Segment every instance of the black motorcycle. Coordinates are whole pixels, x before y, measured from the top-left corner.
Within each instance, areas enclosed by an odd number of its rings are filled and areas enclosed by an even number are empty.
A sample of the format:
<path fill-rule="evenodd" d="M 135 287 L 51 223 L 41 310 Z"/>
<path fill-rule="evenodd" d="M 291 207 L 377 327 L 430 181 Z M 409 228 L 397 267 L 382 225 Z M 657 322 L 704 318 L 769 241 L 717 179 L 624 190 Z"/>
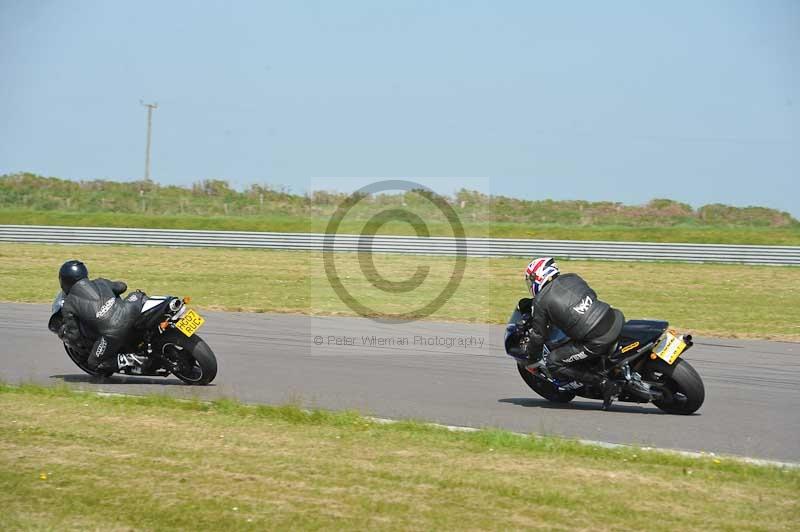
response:
<path fill-rule="evenodd" d="M 651 402 L 660 409 L 671 414 L 691 414 L 698 410 L 704 402 L 705 394 L 702 379 L 690 363 L 680 357 L 693 345 L 691 334 L 681 334 L 670 328 L 668 322 L 657 320 L 628 320 L 624 326 L 617 342 L 611 346 L 607 354 L 587 363 L 586 369 L 618 383 L 620 392 L 616 400 L 624 402 L 644 403 Z M 562 382 L 551 375 L 547 368 L 547 357 L 550 352 L 571 340 L 560 330 L 552 326 L 540 359 L 532 361 L 523 356 L 524 348 L 509 350 L 515 344 L 527 342 L 526 329 L 530 325 L 517 307 L 507 324 L 505 336 L 506 352 L 516 359 L 518 371 L 528 386 L 541 396 L 552 402 L 567 403 L 576 396 L 604 400 L 603 391 L 599 385 L 584 384 L 576 381 Z M 639 380 L 646 385 L 633 387 L 625 385 L 632 380 Z M 649 392 L 644 392 L 643 388 L 649 388 Z"/>
<path fill-rule="evenodd" d="M 217 361 L 212 349 L 195 333 L 206 321 L 195 311 L 188 308 L 189 297 L 182 299 L 171 296 L 149 296 L 137 291 L 143 301 L 140 314 L 133 325 L 129 342 L 118 351 L 133 365 L 122 368 L 119 372 L 112 370 L 93 370 L 86 363 L 94 342 L 98 336 L 81 326 L 82 339 L 77 342 L 64 342 L 64 348 L 68 356 L 78 367 L 89 375 L 107 377 L 115 373 L 140 376 L 157 376 L 166 377 L 171 374 L 187 384 L 204 385 L 211 383 L 217 375 Z M 63 292 L 59 292 L 54 300 L 48 327 L 51 332 L 57 333 L 63 321 L 61 313 L 64 302 Z"/>

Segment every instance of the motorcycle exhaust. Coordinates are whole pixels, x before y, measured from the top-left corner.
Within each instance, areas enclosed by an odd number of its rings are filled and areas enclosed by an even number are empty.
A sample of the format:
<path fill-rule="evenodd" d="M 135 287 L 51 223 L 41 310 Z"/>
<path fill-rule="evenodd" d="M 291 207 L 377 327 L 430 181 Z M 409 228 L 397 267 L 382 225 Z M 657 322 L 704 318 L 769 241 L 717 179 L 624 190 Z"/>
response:
<path fill-rule="evenodd" d="M 183 303 L 180 299 L 176 298 L 170 301 L 169 306 L 170 311 L 174 313 L 181 309 L 183 305 Z"/>
<path fill-rule="evenodd" d="M 168 321 L 176 322 L 185 316 L 188 312 L 188 308 L 185 301 L 176 298 L 171 300 L 169 304 L 169 308 L 173 316 Z"/>

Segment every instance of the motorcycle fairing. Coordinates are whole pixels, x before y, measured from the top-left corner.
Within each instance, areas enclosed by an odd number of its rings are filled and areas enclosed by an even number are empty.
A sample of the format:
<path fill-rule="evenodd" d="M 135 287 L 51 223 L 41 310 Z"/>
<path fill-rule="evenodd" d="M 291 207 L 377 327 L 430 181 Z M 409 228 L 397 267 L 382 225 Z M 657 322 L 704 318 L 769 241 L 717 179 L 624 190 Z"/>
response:
<path fill-rule="evenodd" d="M 667 330 L 669 322 L 661 320 L 628 320 L 623 327 L 617 346 L 625 347 L 638 341 L 641 347 L 658 339 Z M 504 342 L 506 353 L 510 355 L 508 342 L 513 339 L 517 332 L 517 324 L 522 318 L 522 314 L 517 307 L 509 319 L 505 332 Z M 551 326 L 545 345 L 550 351 L 571 340 L 564 332 L 557 327 Z M 612 352 L 617 349 L 616 345 Z"/>
<path fill-rule="evenodd" d="M 509 340 L 512 340 L 518 331 L 517 323 L 522 320 L 522 314 L 518 308 L 516 308 L 509 319 L 505 332 L 504 342 L 506 353 L 513 357 L 509 352 Z M 548 336 L 545 345 L 550 351 L 571 340 L 563 331 L 557 327 L 551 326 L 548 332 Z"/>
<path fill-rule="evenodd" d="M 166 296 L 147 296 L 143 304 L 142 308 L 141 313 L 145 313 L 150 310 L 167 300 L 169 298 Z"/>
<path fill-rule="evenodd" d="M 643 344 L 656 340 L 668 329 L 669 322 L 661 320 L 629 320 L 623 327 L 620 337 L 620 345 L 624 346 L 637 341 Z"/>
<path fill-rule="evenodd" d="M 48 329 L 52 332 L 57 333 L 62 323 L 62 310 L 64 303 L 65 295 L 64 297 L 63 291 L 59 291 L 54 298 L 51 308 L 51 315 L 48 322 Z"/>

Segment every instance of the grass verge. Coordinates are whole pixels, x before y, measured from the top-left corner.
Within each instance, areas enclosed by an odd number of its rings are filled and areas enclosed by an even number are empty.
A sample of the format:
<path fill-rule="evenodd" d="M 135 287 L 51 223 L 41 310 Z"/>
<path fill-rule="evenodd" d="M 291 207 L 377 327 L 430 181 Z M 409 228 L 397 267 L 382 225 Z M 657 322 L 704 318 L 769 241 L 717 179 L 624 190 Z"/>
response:
<path fill-rule="evenodd" d="M 515 238 L 600 241 L 712 243 L 725 244 L 775 245 L 800 246 L 800 229 L 796 226 L 781 227 L 709 226 L 688 225 L 645 227 L 595 224 L 589 225 L 577 225 L 546 223 L 469 222 L 466 218 L 463 222 L 466 235 L 472 237 Z M 0 224 L 84 226 L 99 227 L 130 227 L 176 229 L 288 232 L 325 232 L 330 217 L 311 217 L 271 214 L 255 216 L 228 216 L 166 215 L 104 212 L 86 213 L 0 209 Z M 452 229 L 447 222 L 426 219 L 431 236 L 452 236 Z M 413 229 L 402 223 L 390 223 L 381 228 L 379 234 L 392 234 L 403 235 L 414 234 Z M 365 221 L 345 219 L 339 233 L 361 234 Z"/>
<path fill-rule="evenodd" d="M 88 264 L 92 276 L 126 280 L 131 289 L 140 288 L 152 294 L 192 295 L 195 304 L 206 309 L 334 315 L 355 315 L 337 296 L 326 278 L 320 253 L 296 251 L 106 246 L 71 246 L 28 244 L 0 244 L 0 302 L 50 302 L 58 289 L 57 270 L 63 261 L 77 256 Z M 623 310 L 628 318 L 654 317 L 666 319 L 677 327 L 699 334 L 723 337 L 746 337 L 800 340 L 800 325 L 788 309 L 800 308 L 800 268 L 759 266 L 581 261 L 559 261 L 563 271 L 574 271 L 585 277 L 603 299 Z M 518 299 L 526 294 L 521 274 L 525 259 L 471 259 L 467 261 L 462 282 L 443 307 L 429 317 L 437 320 L 504 324 Z M 454 259 L 446 257 L 375 255 L 375 267 L 384 277 L 396 280 L 409 279 L 420 267 L 429 269 L 426 279 L 418 288 L 404 293 L 379 291 L 363 276 L 357 254 L 337 254 L 337 266 L 344 286 L 360 300 L 369 304 L 378 315 L 403 312 L 433 300 L 440 293 L 453 271 Z"/>
<path fill-rule="evenodd" d="M 490 529 L 535 528 L 551 530 L 791 530 L 800 519 L 800 472 L 748 465 L 731 460 L 697 459 L 630 449 L 600 449 L 557 438 L 529 438 L 498 430 L 458 433 L 410 421 L 387 425 L 374 423 L 353 412 L 303 411 L 296 407 L 247 406 L 228 400 L 205 403 L 158 397 L 102 397 L 62 388 L 0 386 L 0 529 L 319 529 Z"/>

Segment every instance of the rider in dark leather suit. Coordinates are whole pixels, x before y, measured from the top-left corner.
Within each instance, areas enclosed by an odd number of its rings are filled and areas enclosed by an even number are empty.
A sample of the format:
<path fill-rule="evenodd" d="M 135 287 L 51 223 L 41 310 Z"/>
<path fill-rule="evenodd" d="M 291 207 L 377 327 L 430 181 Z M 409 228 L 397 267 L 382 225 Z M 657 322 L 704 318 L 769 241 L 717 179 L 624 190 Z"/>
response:
<path fill-rule="evenodd" d="M 59 280 L 64 296 L 64 302 L 62 310 L 63 322 L 58 332 L 59 337 L 64 341 L 76 343 L 86 338 L 94 341 L 87 362 L 90 369 L 95 370 L 111 369 L 115 371 L 127 365 L 132 365 L 125 355 L 115 356 L 127 340 L 128 334 L 142 307 L 144 298 L 142 292 L 134 292 L 124 299 L 119 296 L 127 290 L 127 285 L 123 282 L 114 282 L 101 278 L 89 280 L 87 267 L 81 261 L 69 260 L 62 265 L 59 272 Z"/>
<path fill-rule="evenodd" d="M 576 380 L 586 384 L 598 384 L 603 386 L 605 396 L 616 395 L 619 391 L 614 383 L 591 371 L 584 369 L 585 362 L 606 355 L 618 338 L 625 322 L 623 313 L 597 298 L 595 291 L 577 273 L 561 274 L 553 258 L 533 259 L 526 270 L 526 279 L 533 301 L 530 323 L 529 342 L 527 346 L 528 358 L 534 361 L 541 357 L 542 347 L 547 337 L 550 326 L 555 325 L 569 337 L 570 341 L 550 352 L 547 363 L 548 369 L 555 377 L 569 381 Z M 634 382 L 628 386 L 642 386 Z"/>

